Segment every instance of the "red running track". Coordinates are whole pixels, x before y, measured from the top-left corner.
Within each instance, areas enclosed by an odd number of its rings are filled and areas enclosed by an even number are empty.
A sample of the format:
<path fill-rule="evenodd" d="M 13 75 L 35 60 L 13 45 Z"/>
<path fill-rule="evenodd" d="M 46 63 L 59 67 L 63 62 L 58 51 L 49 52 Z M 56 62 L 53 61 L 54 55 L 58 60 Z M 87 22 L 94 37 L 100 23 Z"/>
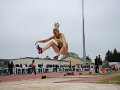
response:
<path fill-rule="evenodd" d="M 65 76 L 63 75 L 67 73 L 64 72 L 53 72 L 49 73 L 44 73 L 35 75 L 33 74 L 19 75 L 12 75 L 0 76 L 0 82 L 4 82 L 19 81 L 24 80 L 37 79 L 42 77 L 40 76 L 54 77 L 56 77 Z M 116 74 L 115 74 L 103 76 L 88 77 L 86 78 L 87 77 L 83 77 L 77 80 L 65 81 L 63 82 L 82 82 L 95 83 L 100 80 L 108 79 L 118 76 L 120 76 L 120 73 Z M 75 72 L 74 71 L 74 76 L 80 75 L 79 74 L 80 72 Z M 89 74 L 89 72 L 81 72 L 82 74 Z"/>

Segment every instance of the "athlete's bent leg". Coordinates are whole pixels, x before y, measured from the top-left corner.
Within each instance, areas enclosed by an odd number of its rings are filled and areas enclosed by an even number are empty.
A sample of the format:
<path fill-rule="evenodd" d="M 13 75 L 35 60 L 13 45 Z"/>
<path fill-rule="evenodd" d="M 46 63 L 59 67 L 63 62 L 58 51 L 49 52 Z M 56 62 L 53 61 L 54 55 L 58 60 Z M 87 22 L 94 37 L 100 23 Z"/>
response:
<path fill-rule="evenodd" d="M 58 59 L 60 55 L 64 55 L 62 56 L 66 55 L 66 54 L 68 51 L 68 46 L 66 46 L 66 50 L 64 47 L 61 48 L 59 53 L 54 57 L 54 59 Z"/>
<path fill-rule="evenodd" d="M 42 50 L 43 52 L 51 47 L 54 49 L 55 53 L 59 53 L 59 49 L 56 44 L 55 42 L 51 41 L 46 45 L 46 46 L 42 48 Z"/>

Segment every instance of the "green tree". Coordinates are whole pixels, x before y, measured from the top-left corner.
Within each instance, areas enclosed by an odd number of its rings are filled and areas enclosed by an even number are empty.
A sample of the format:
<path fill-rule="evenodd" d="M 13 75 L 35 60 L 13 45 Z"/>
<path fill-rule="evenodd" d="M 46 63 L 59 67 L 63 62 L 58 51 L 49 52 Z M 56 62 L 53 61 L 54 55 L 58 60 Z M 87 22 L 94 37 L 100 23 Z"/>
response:
<path fill-rule="evenodd" d="M 111 57 L 110 58 L 111 54 L 110 50 L 108 50 L 106 54 L 105 59 L 107 61 L 109 61 Z"/>
<path fill-rule="evenodd" d="M 112 62 L 120 62 L 120 52 L 118 52 L 116 48 L 113 50 L 113 52 L 109 50 L 107 52 L 105 57 L 105 61 Z"/>

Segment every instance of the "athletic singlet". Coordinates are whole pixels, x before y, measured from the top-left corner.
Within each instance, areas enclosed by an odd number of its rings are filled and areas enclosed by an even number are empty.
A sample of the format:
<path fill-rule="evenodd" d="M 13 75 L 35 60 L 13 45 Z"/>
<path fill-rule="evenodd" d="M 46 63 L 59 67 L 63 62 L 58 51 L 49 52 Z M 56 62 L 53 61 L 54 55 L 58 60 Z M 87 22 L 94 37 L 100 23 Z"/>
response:
<path fill-rule="evenodd" d="M 58 38 L 55 37 L 54 40 L 58 43 L 62 43 L 62 37 Z"/>

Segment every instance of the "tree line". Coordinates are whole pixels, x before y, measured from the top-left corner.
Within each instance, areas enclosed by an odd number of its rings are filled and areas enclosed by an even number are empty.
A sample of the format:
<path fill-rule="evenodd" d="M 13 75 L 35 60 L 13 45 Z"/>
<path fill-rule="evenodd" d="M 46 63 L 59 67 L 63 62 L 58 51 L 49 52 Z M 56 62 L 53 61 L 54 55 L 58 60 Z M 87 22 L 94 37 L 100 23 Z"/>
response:
<path fill-rule="evenodd" d="M 116 47 L 113 51 L 108 50 L 105 57 L 105 61 L 112 62 L 120 62 L 120 52 L 118 51 L 117 51 Z"/>

